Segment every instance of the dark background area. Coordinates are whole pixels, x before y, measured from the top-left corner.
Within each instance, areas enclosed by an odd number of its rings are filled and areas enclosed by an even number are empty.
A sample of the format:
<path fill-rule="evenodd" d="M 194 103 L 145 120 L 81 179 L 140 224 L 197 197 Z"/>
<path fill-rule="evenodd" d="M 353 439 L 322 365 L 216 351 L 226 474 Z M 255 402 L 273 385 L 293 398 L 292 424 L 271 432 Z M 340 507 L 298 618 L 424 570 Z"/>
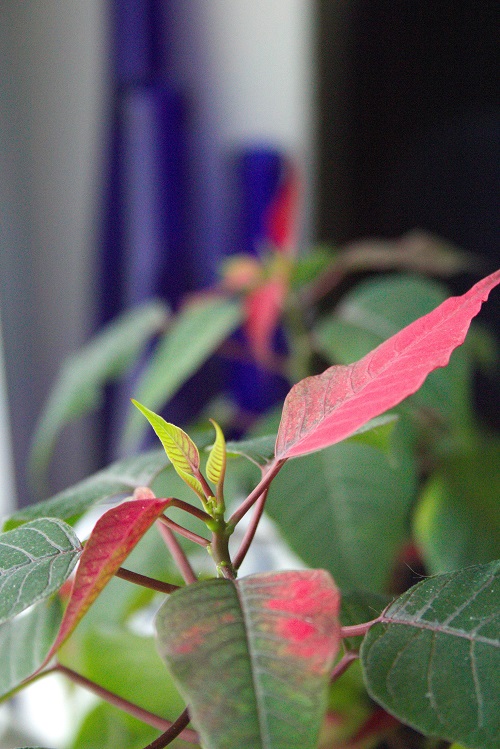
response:
<path fill-rule="evenodd" d="M 466 2 L 454 1 L 392 2 L 388 0 L 357 0 L 339 14 L 335 3 L 318 2 L 320 124 L 319 195 L 319 238 L 340 241 L 381 233 L 395 235 L 417 226 L 448 235 L 448 239 L 463 243 L 468 238 L 471 250 L 491 252 L 491 244 L 500 238 L 498 202 L 500 179 L 500 99 L 498 42 L 500 27 L 500 6 L 495 2 Z"/>
<path fill-rule="evenodd" d="M 356 0 L 348 5 L 319 0 L 318 7 L 319 81 L 318 240 L 340 243 L 366 236 L 394 237 L 415 228 L 431 231 L 484 258 L 484 274 L 498 267 L 500 256 L 500 61 L 499 57 L 500 5 L 495 1 L 425 0 L 418 2 L 387 0 Z M 500 385 L 496 376 L 479 388 L 479 398 L 489 415 L 500 412 Z M 498 338 L 500 330 L 500 302 L 495 294 L 482 315 Z M 477 275 L 454 279 L 452 287 L 461 294 Z M 493 422 L 500 428 L 500 417 L 494 415 Z"/>

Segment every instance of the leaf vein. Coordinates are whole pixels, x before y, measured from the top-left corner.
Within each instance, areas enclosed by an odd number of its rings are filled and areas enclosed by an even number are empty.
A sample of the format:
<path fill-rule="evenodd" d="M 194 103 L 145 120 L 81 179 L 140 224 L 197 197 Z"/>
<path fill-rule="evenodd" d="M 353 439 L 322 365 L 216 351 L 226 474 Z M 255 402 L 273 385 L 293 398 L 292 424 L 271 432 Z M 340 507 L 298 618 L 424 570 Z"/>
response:
<path fill-rule="evenodd" d="M 470 660 L 472 676 L 477 705 L 478 727 L 482 729 L 484 722 L 484 701 L 481 688 L 477 666 L 477 662 L 475 650 L 476 642 L 472 639 L 470 642 Z"/>

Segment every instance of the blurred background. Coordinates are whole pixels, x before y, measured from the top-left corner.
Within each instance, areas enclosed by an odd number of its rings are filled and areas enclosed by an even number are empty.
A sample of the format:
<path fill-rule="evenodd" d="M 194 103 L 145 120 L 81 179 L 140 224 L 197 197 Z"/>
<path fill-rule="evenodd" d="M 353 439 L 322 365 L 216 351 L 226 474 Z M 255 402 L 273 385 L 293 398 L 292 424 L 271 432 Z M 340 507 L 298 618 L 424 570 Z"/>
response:
<path fill-rule="evenodd" d="M 56 0 L 2 0 L 0 7 L 0 308 L 2 331 L 0 353 L 0 514 L 32 500 L 24 473 L 33 427 L 62 361 L 105 322 L 133 304 L 159 294 L 175 308 L 184 294 L 213 285 L 221 259 L 234 251 L 251 251 L 260 231 L 251 223 L 271 201 L 286 165 L 292 164 L 300 176 L 302 197 L 300 246 L 326 241 L 333 245 L 368 236 L 395 237 L 416 227 L 436 233 L 499 266 L 500 120 L 497 3 L 487 0 L 422 0 L 418 3 L 381 0 Z M 103 464 L 93 422 L 84 420 L 66 431 L 54 462 L 53 489 L 62 488 Z M 485 311 L 493 327 L 499 325 L 498 301 Z"/>
<path fill-rule="evenodd" d="M 498 214 L 500 133 L 496 2 L 397 3 L 386 0 L 319 1 L 293 0 L 182 0 L 116 0 L 4 0 L 0 9 L 0 57 L 2 64 L 0 99 L 0 293 L 4 351 L 3 424 L 10 418 L 12 441 L 2 440 L 6 476 L 16 476 L 2 503 L 30 501 L 24 468 L 34 423 L 62 360 L 117 311 L 157 293 L 175 306 L 184 293 L 211 285 L 224 254 L 248 248 L 253 230 L 244 214 L 270 198 L 284 160 L 295 163 L 303 186 L 301 246 L 324 240 L 334 244 L 366 236 L 395 236 L 415 227 L 432 231 L 470 250 L 490 256 L 494 266 L 500 232 Z M 55 462 L 54 488 L 61 488 L 100 463 L 90 422 L 68 430 Z"/>
<path fill-rule="evenodd" d="M 221 256 L 235 245 L 242 206 L 235 194 L 246 152 L 259 172 L 259 157 L 264 161 L 263 191 L 270 180 L 276 182 L 280 159 L 285 156 L 299 161 L 309 192 L 313 174 L 315 74 L 314 66 L 315 10 L 313 4 L 297 0 L 272 2 L 191 1 L 183 2 L 79 0 L 29 0 L 25 3 L 7 0 L 0 8 L 0 54 L 2 62 L 0 110 L 1 232 L 1 308 L 17 496 L 22 504 L 30 500 L 25 475 L 27 452 L 35 420 L 63 359 L 116 312 L 152 294 L 161 294 L 174 306 L 184 293 L 213 283 Z M 67 433 L 55 462 L 54 487 L 58 488 L 85 474 L 98 462 L 91 424 L 82 424 Z M 136 271 L 141 278 L 135 288 L 130 278 Z"/>

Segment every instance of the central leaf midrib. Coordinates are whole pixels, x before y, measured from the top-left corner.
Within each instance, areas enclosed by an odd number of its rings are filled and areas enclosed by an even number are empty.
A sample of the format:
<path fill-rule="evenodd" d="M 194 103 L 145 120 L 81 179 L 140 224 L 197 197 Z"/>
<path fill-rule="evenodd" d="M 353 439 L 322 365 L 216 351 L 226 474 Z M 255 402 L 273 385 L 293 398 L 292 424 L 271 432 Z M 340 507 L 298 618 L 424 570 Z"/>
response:
<path fill-rule="evenodd" d="M 455 637 L 459 637 L 474 642 L 478 642 L 496 647 L 500 647 L 500 641 L 497 639 L 488 638 L 481 635 L 476 635 L 461 629 L 451 628 L 439 623 L 419 621 L 412 621 L 407 619 L 392 617 L 382 617 L 379 623 L 403 625 Z"/>
<path fill-rule="evenodd" d="M 261 741 L 262 749 L 272 749 L 272 745 L 270 742 L 270 737 L 268 724 L 264 725 L 265 705 L 257 687 L 259 684 L 258 676 L 254 664 L 253 654 L 258 650 L 253 646 L 252 627 L 247 625 L 247 620 L 250 620 L 249 608 L 246 604 L 245 597 L 240 590 L 239 582 L 235 581 L 235 588 L 242 613 L 243 625 L 250 659 L 250 670 L 257 709 L 257 720 L 259 728 L 259 733 Z"/>

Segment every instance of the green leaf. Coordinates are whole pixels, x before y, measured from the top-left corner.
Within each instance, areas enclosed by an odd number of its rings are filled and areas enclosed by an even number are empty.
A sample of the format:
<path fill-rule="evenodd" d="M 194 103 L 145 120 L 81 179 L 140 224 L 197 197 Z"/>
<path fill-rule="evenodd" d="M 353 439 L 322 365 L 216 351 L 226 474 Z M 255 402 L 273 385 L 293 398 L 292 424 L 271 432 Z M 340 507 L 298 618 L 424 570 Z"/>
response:
<path fill-rule="evenodd" d="M 79 727 L 76 735 L 71 744 L 71 749 L 143 749 L 151 744 L 158 738 L 159 730 L 148 725 L 123 711 L 107 703 L 100 703 L 87 714 Z M 186 742 L 185 739 L 179 738 L 168 744 L 169 749 L 199 749 L 199 745 Z M 177 715 L 168 716 L 173 720 Z"/>
<path fill-rule="evenodd" d="M 226 445 L 224 435 L 221 428 L 215 421 L 211 419 L 213 425 L 216 432 L 216 439 L 214 444 L 210 451 L 206 467 L 206 474 L 209 480 L 217 486 L 222 485 L 224 478 L 226 467 Z"/>
<path fill-rule="evenodd" d="M 322 570 L 261 574 L 243 578 L 235 583 L 224 579 L 210 580 L 185 587 L 171 595 L 162 606 L 157 617 L 158 647 L 190 708 L 193 723 L 201 735 L 202 745 L 208 749 L 314 749 L 317 745 L 318 735 L 326 707 L 327 685 L 333 661 L 339 646 L 339 627 L 338 620 L 339 594 L 329 575 Z"/>
<path fill-rule="evenodd" d="M 359 284 L 343 298 L 333 315 L 321 321 L 314 330 L 320 350 L 334 363 L 348 364 L 361 358 L 381 343 L 418 318 L 430 312 L 447 298 L 447 292 L 443 286 L 433 281 L 406 274 L 399 274 L 381 278 L 369 279 Z M 449 423 L 461 429 L 470 422 L 470 397 L 471 365 L 466 344 L 454 352 L 447 367 L 433 371 L 416 394 L 411 397 L 413 403 L 437 413 Z"/>
<path fill-rule="evenodd" d="M 456 456 L 444 461 L 436 473 L 430 479 L 419 502 L 415 518 L 415 533 L 427 567 L 431 573 L 440 573 L 479 563 L 484 563 L 500 557 L 500 439 L 490 439 L 469 454 Z"/>
<path fill-rule="evenodd" d="M 136 399 L 142 402 L 147 402 L 154 411 L 160 411 L 163 407 L 182 386 L 216 350 L 229 334 L 237 328 L 242 319 L 242 312 L 240 303 L 217 297 L 208 297 L 184 308 L 177 316 L 173 324 L 155 351 L 152 359 L 136 389 Z M 139 440 L 144 430 L 142 421 L 137 413 L 131 412 L 123 437 L 123 447 L 128 452 Z"/>
<path fill-rule="evenodd" d="M 72 749 L 122 749 L 141 749 L 153 741 L 158 735 L 158 730 L 147 725 L 115 707 L 106 703 L 101 703 L 92 709 L 84 718 L 71 745 Z M 185 744 L 176 745 L 185 748 Z"/>
<path fill-rule="evenodd" d="M 276 523 L 293 551 L 309 566 L 328 569 L 342 590 L 364 589 L 381 593 L 387 587 L 394 564 L 394 557 L 407 535 L 408 518 L 415 492 L 415 468 L 410 453 L 397 446 L 399 453 L 389 456 L 370 446 L 349 440 L 317 453 L 288 462 L 273 482 L 265 510 Z"/>
<path fill-rule="evenodd" d="M 58 598 L 39 602 L 28 611 L 0 625 L 0 661 L 2 665 L 0 672 L 0 698 L 6 697 L 41 666 L 56 636 L 62 617 L 62 606 Z"/>
<path fill-rule="evenodd" d="M 498 749 L 500 737 L 500 693 L 499 689 L 500 659 L 500 560 L 490 564 L 472 567 L 423 581 L 394 601 L 384 614 L 380 623 L 372 627 L 365 638 L 361 651 L 366 684 L 372 697 L 397 718 L 425 734 L 459 742 L 475 749 Z"/>
<path fill-rule="evenodd" d="M 38 601 L 50 596 L 59 589 L 71 573 L 82 551 L 80 542 L 70 527 L 60 520 L 48 518 L 44 518 L 29 523 L 20 528 L 4 533 L 0 535 L 0 623 L 6 621 Z"/>
<path fill-rule="evenodd" d="M 335 362 L 346 363 L 360 359 L 383 341 L 389 338 L 418 318 L 430 312 L 447 298 L 446 287 L 431 280 L 404 274 L 395 274 L 390 276 L 379 276 L 362 281 L 343 297 L 331 316 L 321 319 L 315 330 L 321 350 Z"/>
<path fill-rule="evenodd" d="M 130 701 L 157 714 L 174 718 L 184 709 L 185 705 L 176 688 L 163 662 L 159 657 L 153 637 L 139 635 L 118 627 L 104 624 L 87 630 L 80 645 L 79 662 L 79 671 L 86 677 Z M 63 653 L 63 662 L 67 663 Z"/>
<path fill-rule="evenodd" d="M 30 461 L 30 472 L 34 484 L 40 481 L 46 469 L 58 435 L 65 424 L 101 406 L 102 390 L 107 381 L 116 379 L 125 373 L 137 359 L 141 351 L 149 339 L 166 325 L 167 317 L 167 309 L 163 303 L 158 301 L 133 309 L 112 322 L 93 338 L 90 343 L 68 358 L 62 368 L 36 428 Z"/>
<path fill-rule="evenodd" d="M 390 453 L 392 434 L 398 420 L 399 416 L 393 413 L 389 413 L 372 419 L 359 429 L 348 439 L 354 441 L 374 447 L 386 453 Z"/>
<path fill-rule="evenodd" d="M 306 253 L 297 257 L 293 262 L 291 283 L 293 289 L 299 289 L 315 281 L 319 275 L 334 269 L 336 264 L 334 254 L 334 248 L 324 245 L 313 248 Z"/>
<path fill-rule="evenodd" d="M 136 401 L 132 400 L 137 409 L 147 418 L 161 442 L 170 461 L 178 474 L 198 495 L 203 502 L 205 497 L 202 486 L 196 475 L 199 471 L 200 460 L 198 449 L 189 436 L 179 427 L 166 421 L 160 416 Z"/>
<path fill-rule="evenodd" d="M 276 441 L 276 433 L 238 441 L 229 441 L 226 446 L 228 457 L 242 456 L 261 467 L 265 466 L 273 460 Z M 385 452 L 389 452 L 393 430 L 399 418 L 397 414 L 385 414 L 369 421 L 352 435 L 348 440 L 357 441 L 377 448 Z M 279 414 L 277 414 L 276 427 L 279 423 Z"/>
<path fill-rule="evenodd" d="M 240 441 L 231 441 L 227 443 L 227 453 L 229 457 L 242 456 L 246 458 L 250 461 L 262 467 L 269 463 L 274 457 L 274 451 L 276 440 L 276 434 L 273 434 Z"/>
<path fill-rule="evenodd" d="M 57 494 L 49 499 L 22 509 L 13 515 L 5 522 L 4 529 L 9 530 L 29 520 L 41 517 L 55 517 L 71 522 L 75 521 L 95 505 L 122 495 L 131 495 L 138 487 L 150 485 L 153 481 L 169 464 L 164 451 L 159 449 L 116 462 L 106 468 Z"/>

